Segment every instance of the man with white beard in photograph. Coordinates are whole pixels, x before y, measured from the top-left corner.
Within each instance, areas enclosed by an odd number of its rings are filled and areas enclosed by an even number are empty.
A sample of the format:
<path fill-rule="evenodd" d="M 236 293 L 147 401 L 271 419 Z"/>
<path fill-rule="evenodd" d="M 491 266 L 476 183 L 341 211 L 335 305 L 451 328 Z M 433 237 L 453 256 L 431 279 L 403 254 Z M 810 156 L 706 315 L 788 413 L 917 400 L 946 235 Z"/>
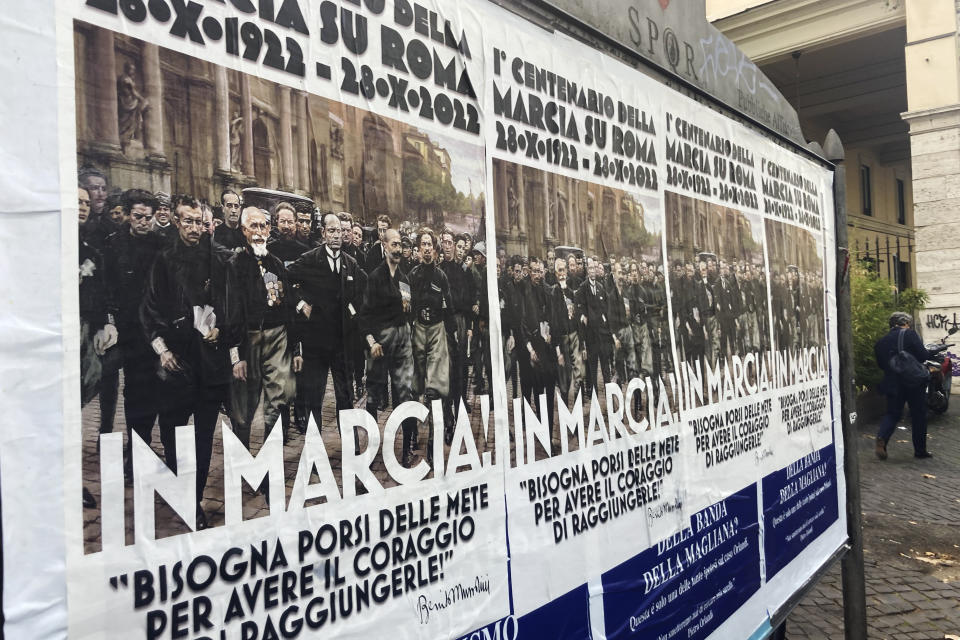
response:
<path fill-rule="evenodd" d="M 231 411 L 235 434 L 249 449 L 251 424 L 263 394 L 264 440 L 293 396 L 294 381 L 292 371 L 302 367 L 302 360 L 297 356 L 292 363 L 287 336 L 287 326 L 291 323 L 297 302 L 288 283 L 287 272 L 281 260 L 270 253 L 267 247 L 270 231 L 269 217 L 265 211 L 251 206 L 242 210 L 240 226 L 247 245 L 230 259 L 237 284 L 237 294 L 246 330 L 238 353 L 232 354 L 233 376 L 231 387 Z"/>

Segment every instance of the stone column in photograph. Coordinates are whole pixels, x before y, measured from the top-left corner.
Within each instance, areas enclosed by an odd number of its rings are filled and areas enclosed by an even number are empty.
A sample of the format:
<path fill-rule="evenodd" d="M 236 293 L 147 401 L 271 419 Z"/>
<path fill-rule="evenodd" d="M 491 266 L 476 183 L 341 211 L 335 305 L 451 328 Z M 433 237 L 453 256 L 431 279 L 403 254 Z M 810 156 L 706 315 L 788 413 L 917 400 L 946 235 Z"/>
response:
<path fill-rule="evenodd" d="M 219 65 L 214 65 L 214 120 L 213 125 L 214 131 L 215 173 L 226 182 L 231 174 L 231 158 L 230 137 L 231 119 L 229 111 L 229 90 L 227 69 Z"/>
<path fill-rule="evenodd" d="M 120 146 L 118 116 L 118 105 L 116 84 L 117 74 L 113 32 L 106 29 L 98 28 L 93 30 L 91 58 L 88 68 L 93 79 L 93 93 L 92 114 L 94 123 L 91 150 L 95 153 L 113 157 L 120 156 Z"/>
<path fill-rule="evenodd" d="M 309 132 L 307 102 L 307 93 L 300 91 L 293 91 L 294 109 L 297 132 L 295 143 L 297 173 L 298 177 L 297 186 L 298 190 L 309 195 L 312 191 L 309 173 L 309 145 L 308 140 Z"/>
<path fill-rule="evenodd" d="M 279 128 L 278 135 L 280 150 L 282 190 L 290 191 L 294 190 L 295 177 L 293 152 L 292 123 L 291 89 L 279 85 L 277 89 L 279 108 Z"/>
<path fill-rule="evenodd" d="M 158 45 L 144 42 L 142 55 L 144 86 L 148 107 L 145 114 L 144 131 L 145 145 L 148 158 L 152 162 L 166 163 L 164 146 L 162 78 Z"/>
<path fill-rule="evenodd" d="M 254 163 L 253 138 L 253 120 L 252 97 L 249 76 L 241 73 L 241 111 L 242 123 L 241 146 L 241 160 L 242 172 L 247 179 L 252 179 L 255 174 Z"/>

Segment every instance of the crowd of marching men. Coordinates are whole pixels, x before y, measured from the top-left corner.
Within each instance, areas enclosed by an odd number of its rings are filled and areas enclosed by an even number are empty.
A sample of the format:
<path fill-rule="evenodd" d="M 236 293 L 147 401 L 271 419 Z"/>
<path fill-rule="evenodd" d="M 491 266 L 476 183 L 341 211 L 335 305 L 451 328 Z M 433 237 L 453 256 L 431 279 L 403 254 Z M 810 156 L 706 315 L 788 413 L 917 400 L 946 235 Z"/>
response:
<path fill-rule="evenodd" d="M 270 211 L 245 204 L 238 193 L 226 189 L 215 207 L 185 195 L 170 195 L 137 189 L 108 193 L 106 176 L 93 168 L 79 174 L 79 291 L 82 404 L 99 396 L 100 433 L 112 432 L 122 372 L 126 430 L 125 477 L 131 479 L 131 439 L 134 432 L 148 444 L 157 425 L 166 463 L 175 472 L 177 467 L 175 427 L 193 422 L 196 449 L 198 528 L 208 525 L 201 503 L 209 469 L 218 415 L 227 414 L 233 431 L 248 448 L 255 415 L 261 410 L 266 437 L 279 420 L 286 440 L 288 428 L 304 431 L 311 414 L 319 427 L 328 379 L 332 379 L 336 410 L 351 408 L 363 397 L 372 415 L 408 400 L 442 400 L 444 407 L 443 435 L 449 442 L 457 409 L 471 410 L 467 387 L 481 394 L 490 378 L 485 248 L 467 233 L 417 228 L 407 221 L 395 228 L 386 214 L 376 218 L 376 238 L 367 238 L 362 225 L 347 212 L 314 215 L 282 201 Z M 416 420 L 403 423 L 402 465 L 412 465 L 418 447 L 430 458 L 433 443 L 420 442 Z M 85 506 L 96 506 L 92 494 L 84 488 Z"/>

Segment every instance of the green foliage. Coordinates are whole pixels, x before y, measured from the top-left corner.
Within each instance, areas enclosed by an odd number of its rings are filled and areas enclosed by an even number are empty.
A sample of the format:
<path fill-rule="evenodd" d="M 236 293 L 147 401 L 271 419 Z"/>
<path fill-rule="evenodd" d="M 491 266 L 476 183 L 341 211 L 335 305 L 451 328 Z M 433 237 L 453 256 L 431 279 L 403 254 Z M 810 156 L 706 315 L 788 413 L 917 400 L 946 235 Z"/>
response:
<path fill-rule="evenodd" d="M 888 319 L 891 313 L 899 310 L 911 313 L 916 319 L 916 313 L 926 305 L 929 296 L 922 290 L 909 288 L 897 293 L 896 288 L 889 282 L 879 277 L 875 271 L 860 263 L 854 263 L 851 267 L 850 277 L 851 295 L 851 316 L 854 347 L 855 377 L 858 388 L 863 388 L 877 384 L 883 376 L 876 364 L 873 349 L 876 342 L 889 330 Z"/>
<path fill-rule="evenodd" d="M 622 247 L 646 247 L 652 244 L 656 240 L 659 244 L 659 233 L 655 236 L 648 231 L 642 221 L 640 216 L 632 212 L 624 212 L 621 217 L 620 226 L 620 239 Z"/>
<path fill-rule="evenodd" d="M 418 213 L 418 218 L 422 221 L 427 219 L 426 213 L 442 214 L 444 212 L 454 212 L 461 213 L 469 210 L 466 197 L 456 189 L 449 180 L 445 180 L 439 172 L 429 170 L 422 161 L 407 160 L 404 164 L 402 182 L 404 197 L 407 206 Z"/>

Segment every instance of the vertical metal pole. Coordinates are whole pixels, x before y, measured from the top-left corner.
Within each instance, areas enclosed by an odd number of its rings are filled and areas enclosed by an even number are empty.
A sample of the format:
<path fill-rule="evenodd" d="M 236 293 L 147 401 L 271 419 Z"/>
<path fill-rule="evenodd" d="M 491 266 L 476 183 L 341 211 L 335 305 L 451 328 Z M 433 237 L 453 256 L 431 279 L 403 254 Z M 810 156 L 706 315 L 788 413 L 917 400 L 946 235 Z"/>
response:
<path fill-rule="evenodd" d="M 892 263 L 890 248 L 890 240 L 889 236 L 885 236 L 886 247 L 886 251 L 885 253 L 887 265 L 887 277 L 888 281 L 892 279 L 891 276 L 891 261 Z"/>
<path fill-rule="evenodd" d="M 837 330 L 839 358 L 839 380 L 843 442 L 843 457 L 846 482 L 846 510 L 850 550 L 843 556 L 841 568 L 844 608 L 844 630 L 846 640 L 865 640 L 867 636 L 866 605 L 859 464 L 857 450 L 860 439 L 854 424 L 855 416 L 854 369 L 849 270 L 849 260 L 846 203 L 844 150 L 838 134 L 832 128 L 828 133 L 823 146 L 827 158 L 835 163 L 834 191 L 836 244 L 836 270 Z"/>

